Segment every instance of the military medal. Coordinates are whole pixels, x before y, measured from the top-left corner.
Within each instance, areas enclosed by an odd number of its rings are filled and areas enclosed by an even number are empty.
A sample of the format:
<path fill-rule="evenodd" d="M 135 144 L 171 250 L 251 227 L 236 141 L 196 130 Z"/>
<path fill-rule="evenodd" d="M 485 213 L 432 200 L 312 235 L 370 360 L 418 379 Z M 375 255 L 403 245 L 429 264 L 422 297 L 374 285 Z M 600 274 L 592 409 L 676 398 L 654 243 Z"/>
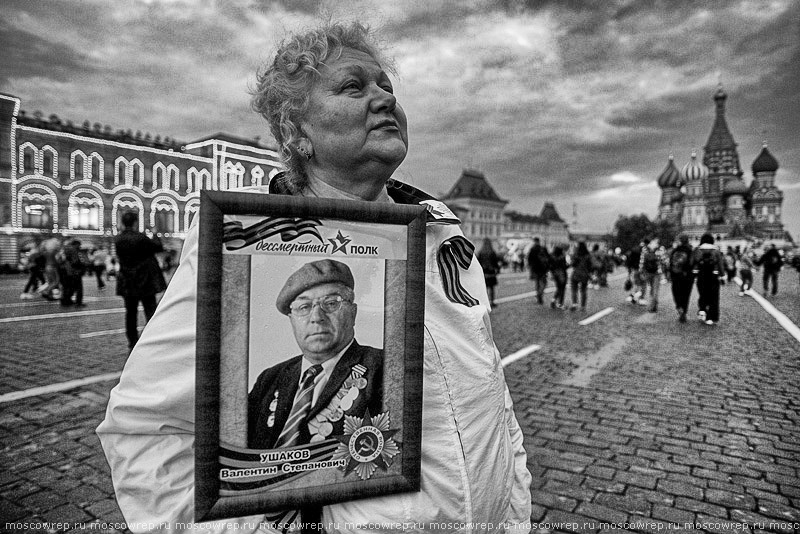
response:
<path fill-rule="evenodd" d="M 333 431 L 333 423 L 341 420 L 345 416 L 345 412 L 351 408 L 358 397 L 362 389 L 366 388 L 368 381 L 363 376 L 368 369 L 359 363 L 352 367 L 350 376 L 345 381 L 326 407 L 319 412 L 315 417 L 308 422 L 308 426 L 311 437 L 311 442 L 317 442 L 328 438 Z"/>

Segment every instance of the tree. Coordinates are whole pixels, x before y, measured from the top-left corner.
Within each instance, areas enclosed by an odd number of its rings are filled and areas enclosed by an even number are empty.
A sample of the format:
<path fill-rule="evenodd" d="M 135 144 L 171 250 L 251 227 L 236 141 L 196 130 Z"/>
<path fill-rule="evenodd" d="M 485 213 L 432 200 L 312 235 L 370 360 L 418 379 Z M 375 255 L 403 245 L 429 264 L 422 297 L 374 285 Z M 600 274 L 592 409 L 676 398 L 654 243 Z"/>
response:
<path fill-rule="evenodd" d="M 661 219 L 657 221 L 652 221 L 643 214 L 628 216 L 620 215 L 615 223 L 612 238 L 613 247 L 620 247 L 624 253 L 638 247 L 643 240 L 657 238 L 662 245 L 670 249 L 677 236 L 677 228 L 674 222 L 668 219 Z"/>

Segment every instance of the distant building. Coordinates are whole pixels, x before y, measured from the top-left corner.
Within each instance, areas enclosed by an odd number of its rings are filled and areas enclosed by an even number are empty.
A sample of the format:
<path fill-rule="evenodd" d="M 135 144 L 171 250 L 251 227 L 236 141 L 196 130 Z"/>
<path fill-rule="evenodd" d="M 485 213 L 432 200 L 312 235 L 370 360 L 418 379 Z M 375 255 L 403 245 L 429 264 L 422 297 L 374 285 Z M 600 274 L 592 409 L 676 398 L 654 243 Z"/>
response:
<path fill-rule="evenodd" d="M 467 238 L 479 247 L 484 238 L 489 238 L 498 245 L 505 245 L 510 241 L 530 242 L 533 237 L 540 237 L 543 244 L 549 247 L 561 243 L 567 243 L 569 239 L 567 224 L 562 220 L 552 202 L 545 202 L 542 212 L 537 216 L 504 210 L 509 201 L 499 197 L 482 172 L 472 169 L 465 169 L 459 178 L 442 200 L 462 220 L 462 230 Z"/>
<path fill-rule="evenodd" d="M 163 238 L 168 247 L 179 248 L 193 217 L 198 210 L 200 189 L 224 190 L 236 187 L 265 184 L 280 169 L 279 156 L 273 149 L 253 139 L 245 139 L 221 133 L 185 144 L 172 139 L 119 130 L 86 121 L 80 126 L 60 120 L 55 114 L 45 119 L 38 113 L 31 116 L 20 110 L 20 99 L 0 93 L 0 265 L 17 263 L 20 252 L 41 235 L 54 233 L 79 238 L 85 246 L 111 245 L 120 225 L 121 213 L 132 210 L 139 213 L 140 230 L 149 230 Z"/>
<path fill-rule="evenodd" d="M 753 178 L 749 186 L 744 182 L 737 149 L 725 118 L 725 103 L 728 96 L 720 86 L 714 95 L 716 107 L 716 117 L 708 140 L 705 146 L 702 162 L 697 160 L 697 154 L 693 152 L 690 161 L 679 171 L 670 155 L 667 165 L 657 180 L 662 193 L 657 219 L 673 221 L 681 232 L 696 238 L 707 232 L 724 239 L 741 238 L 745 237 L 757 240 L 788 238 L 781 222 L 782 193 L 775 185 L 775 174 L 780 166 L 765 144 L 751 166 Z"/>

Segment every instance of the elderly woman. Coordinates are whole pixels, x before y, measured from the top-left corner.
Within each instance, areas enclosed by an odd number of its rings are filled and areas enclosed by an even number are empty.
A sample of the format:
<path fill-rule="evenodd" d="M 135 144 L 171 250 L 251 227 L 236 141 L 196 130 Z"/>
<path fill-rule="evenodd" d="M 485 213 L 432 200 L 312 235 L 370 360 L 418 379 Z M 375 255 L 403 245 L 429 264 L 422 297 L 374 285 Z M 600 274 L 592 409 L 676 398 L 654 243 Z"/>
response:
<path fill-rule="evenodd" d="M 421 491 L 333 504 L 322 509 L 323 525 L 415 523 L 432 529 L 471 523 L 479 527 L 446 529 L 459 532 L 506 529 L 528 530 L 531 510 L 526 453 L 489 325 L 487 296 L 481 268 L 450 210 L 424 193 L 390 178 L 407 153 L 407 119 L 393 92 L 391 80 L 384 69 L 386 64 L 363 26 L 334 24 L 294 37 L 282 45 L 273 63 L 260 75 L 253 107 L 266 117 L 282 152 L 287 171 L 273 179 L 268 193 L 402 203 L 426 203 L 430 208 L 427 231 Z M 194 384 L 197 224 L 188 233 L 179 267 L 157 311 L 129 359 L 118 386 L 112 391 L 105 420 L 97 430 L 111 467 L 119 504 L 132 531 L 141 523 L 192 521 L 193 497 Z M 464 260 L 457 292 L 438 265 L 454 259 Z M 259 522 L 257 516 L 235 522 L 237 532 L 247 531 L 246 524 Z M 217 528 L 233 528 L 233 520 Z"/>

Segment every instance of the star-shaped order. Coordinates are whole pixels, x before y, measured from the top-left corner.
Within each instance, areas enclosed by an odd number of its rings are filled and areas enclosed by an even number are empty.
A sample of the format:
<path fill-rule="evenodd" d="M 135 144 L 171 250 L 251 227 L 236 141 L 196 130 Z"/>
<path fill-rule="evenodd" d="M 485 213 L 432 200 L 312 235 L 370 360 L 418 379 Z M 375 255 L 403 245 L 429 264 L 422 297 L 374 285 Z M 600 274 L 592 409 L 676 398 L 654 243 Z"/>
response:
<path fill-rule="evenodd" d="M 350 457 L 348 462 L 344 469 L 345 476 L 354 470 L 362 480 L 368 480 L 379 465 L 385 472 L 392 463 L 392 458 L 401 451 L 392 436 L 400 429 L 390 429 L 390 422 L 388 412 L 381 413 L 372 418 L 367 410 L 363 418 L 345 415 L 344 428 L 344 435 L 330 436 L 340 441 L 333 455 L 334 460 Z"/>
<path fill-rule="evenodd" d="M 339 229 L 335 238 L 328 238 L 329 241 L 333 246 L 332 254 L 338 251 L 341 251 L 345 254 L 347 254 L 346 245 L 351 242 L 351 239 L 343 235 Z"/>

